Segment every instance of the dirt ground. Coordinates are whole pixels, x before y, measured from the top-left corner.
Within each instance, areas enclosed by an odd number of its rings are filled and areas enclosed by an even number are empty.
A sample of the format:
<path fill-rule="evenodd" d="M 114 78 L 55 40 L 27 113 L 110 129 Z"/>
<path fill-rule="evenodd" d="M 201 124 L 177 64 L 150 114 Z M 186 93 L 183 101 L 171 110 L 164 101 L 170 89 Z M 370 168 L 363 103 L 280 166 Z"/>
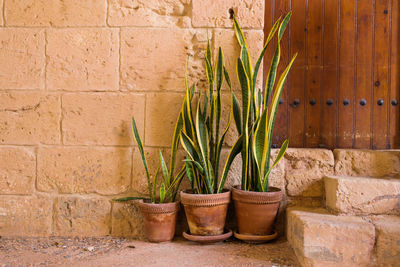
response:
<path fill-rule="evenodd" d="M 108 237 L 102 238 L 0 238 L 0 267 L 11 266 L 299 266 L 293 251 L 285 240 L 278 240 L 272 243 L 253 245 L 240 242 L 232 239 L 215 244 L 207 245 L 202 245 L 187 241 L 181 238 L 175 238 L 173 242 L 157 244 L 140 241 Z"/>

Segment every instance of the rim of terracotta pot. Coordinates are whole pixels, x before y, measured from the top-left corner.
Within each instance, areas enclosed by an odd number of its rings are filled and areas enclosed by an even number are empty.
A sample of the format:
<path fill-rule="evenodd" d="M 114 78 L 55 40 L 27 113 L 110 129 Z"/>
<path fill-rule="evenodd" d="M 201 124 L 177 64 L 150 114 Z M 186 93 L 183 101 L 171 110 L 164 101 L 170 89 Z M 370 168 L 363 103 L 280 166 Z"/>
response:
<path fill-rule="evenodd" d="M 273 187 L 269 187 L 270 191 L 266 192 L 245 191 L 241 189 L 237 186 L 232 188 L 232 199 L 236 201 L 245 202 L 243 203 L 264 204 L 268 204 L 280 202 L 282 199 L 283 194 L 280 188 Z"/>
<path fill-rule="evenodd" d="M 194 194 L 193 195 L 192 190 L 188 190 L 182 191 L 180 193 L 181 198 L 181 202 L 183 205 L 187 205 L 203 207 L 217 206 L 221 205 L 228 204 L 230 203 L 231 195 L 231 191 L 224 188 L 223 192 L 214 194 Z"/>
<path fill-rule="evenodd" d="M 152 203 L 146 202 L 142 200 L 140 200 L 137 202 L 142 212 L 159 214 L 168 213 L 178 212 L 180 208 L 179 201 L 177 201 L 169 203 Z"/>

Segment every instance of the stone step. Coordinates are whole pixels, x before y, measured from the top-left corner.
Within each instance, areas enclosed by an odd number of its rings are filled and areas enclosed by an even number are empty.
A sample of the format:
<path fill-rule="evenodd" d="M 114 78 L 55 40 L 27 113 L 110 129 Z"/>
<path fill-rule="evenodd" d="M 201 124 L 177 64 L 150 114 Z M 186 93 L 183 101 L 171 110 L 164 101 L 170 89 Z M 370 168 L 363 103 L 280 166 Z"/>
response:
<path fill-rule="evenodd" d="M 373 252 L 375 240 L 375 232 L 374 225 L 360 217 L 350 216 L 338 216 L 329 214 L 325 209 L 304 209 L 292 208 L 287 210 L 287 237 L 295 252 L 298 259 L 302 266 L 371 266 L 371 260 L 373 257 Z"/>
<path fill-rule="evenodd" d="M 326 205 L 327 209 L 336 214 L 360 215 L 381 214 L 400 214 L 400 179 L 382 178 L 352 177 L 340 176 L 326 176 L 324 179 L 325 187 Z"/>
<path fill-rule="evenodd" d="M 400 150 L 372 150 L 350 149 L 335 149 L 333 152 L 335 160 L 335 175 L 348 176 L 377 177 L 389 177 L 400 178 Z"/>
<path fill-rule="evenodd" d="M 376 232 L 376 254 L 377 258 L 378 266 L 399 266 L 400 262 L 400 217 L 392 215 L 379 215 L 377 216 L 373 216 L 370 218 L 372 222 L 375 226 Z"/>

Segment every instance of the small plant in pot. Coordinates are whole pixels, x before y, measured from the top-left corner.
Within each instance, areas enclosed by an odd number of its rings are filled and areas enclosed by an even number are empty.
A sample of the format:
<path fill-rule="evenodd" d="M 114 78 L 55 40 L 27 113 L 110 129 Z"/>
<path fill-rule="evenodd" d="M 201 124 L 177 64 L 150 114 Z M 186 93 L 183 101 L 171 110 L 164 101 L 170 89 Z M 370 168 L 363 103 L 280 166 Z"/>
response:
<path fill-rule="evenodd" d="M 186 173 L 191 185 L 191 190 L 181 191 L 181 201 L 184 207 L 191 235 L 184 233 L 185 237 L 193 241 L 206 242 L 212 242 L 221 240 L 230 236 L 232 232 L 224 233 L 224 228 L 228 205 L 230 201 L 230 191 L 223 188 L 230 167 L 236 155 L 240 152 L 241 140 L 236 141 L 227 158 L 221 174 L 219 168 L 222 146 L 230 125 L 231 112 L 226 128 L 220 133 L 222 102 L 221 89 L 224 79 L 230 85 L 229 76 L 225 70 L 222 49 L 219 48 L 215 66 L 213 66 L 210 45 L 208 41 L 205 60 L 208 83 L 208 92 L 204 92 L 204 102 L 198 101 L 196 111 L 192 112 L 192 102 L 195 91 L 195 84 L 189 89 L 186 75 L 185 81 L 186 93 L 182 107 L 183 128 L 181 134 L 181 144 L 187 153 L 187 157 L 185 161 Z"/>
<path fill-rule="evenodd" d="M 292 13 L 288 13 L 283 20 L 279 18 L 271 29 L 264 46 L 253 69 L 246 40 L 236 19 L 234 17 L 234 30 L 241 49 L 240 56 L 237 60 L 237 74 L 242 94 L 242 111 L 237 101 L 234 102 L 233 110 L 236 125 L 241 139 L 242 175 L 241 187 L 232 188 L 232 197 L 234 201 L 235 210 L 238 227 L 238 232 L 234 235 L 240 239 L 251 242 L 262 242 L 276 237 L 277 234 L 272 232 L 282 196 L 281 189 L 269 186 L 269 176 L 272 170 L 283 157 L 288 146 L 288 139 L 283 143 L 273 163 L 270 162 L 271 156 L 272 137 L 277 109 L 285 81 L 297 54 L 293 57 L 280 76 L 279 80 L 275 83 L 280 57 L 280 42 Z M 256 90 L 257 75 L 266 49 L 276 35 L 276 46 L 267 75 L 264 90 Z"/>
<path fill-rule="evenodd" d="M 151 179 L 142 143 L 134 118 L 132 118 L 132 123 L 133 133 L 140 152 L 146 175 L 149 197 L 150 198 L 130 197 L 121 198 L 114 200 L 120 202 L 132 200 L 136 200 L 143 217 L 144 226 L 147 239 L 152 242 L 162 242 L 172 240 L 174 236 L 177 216 L 180 206 L 179 201 L 175 200 L 180 185 L 185 173 L 184 165 L 176 175 L 175 168 L 177 151 L 179 142 L 179 138 L 183 123 L 181 114 L 179 114 L 175 127 L 172 143 L 170 159 L 170 167 L 168 168 L 161 151 L 159 152 L 160 160 L 160 165 L 155 174 L 152 182 Z M 163 178 L 159 189 L 159 193 L 157 197 L 157 181 L 160 171 Z"/>

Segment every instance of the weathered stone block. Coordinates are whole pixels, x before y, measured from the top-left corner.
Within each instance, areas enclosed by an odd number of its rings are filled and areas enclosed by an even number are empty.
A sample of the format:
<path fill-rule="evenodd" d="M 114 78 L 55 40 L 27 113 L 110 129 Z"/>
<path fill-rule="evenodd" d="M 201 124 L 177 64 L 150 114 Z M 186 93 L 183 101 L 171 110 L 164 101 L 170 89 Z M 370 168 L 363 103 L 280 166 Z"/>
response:
<path fill-rule="evenodd" d="M 69 193 L 96 193 L 106 195 L 110 195 L 123 193 L 130 189 L 131 179 L 131 148 L 119 148 L 93 147 L 89 148 L 63 147 L 53 147 L 51 148 L 40 148 L 38 154 L 38 175 L 37 186 L 39 190 L 48 192 Z"/>
<path fill-rule="evenodd" d="M 234 26 L 228 10 L 232 9 L 238 21 L 242 28 L 255 28 L 262 29 L 264 24 L 264 1 L 250 0 L 239 1 L 233 0 L 222 0 L 218 1 L 208 0 L 193 0 L 192 17 L 192 22 L 194 27 L 226 27 L 230 28 Z"/>
<path fill-rule="evenodd" d="M 142 217 L 140 210 L 135 205 L 135 201 L 130 201 L 126 202 L 119 203 L 117 202 L 113 202 L 112 213 L 112 228 L 111 235 L 121 237 L 127 237 L 139 239 L 144 239 L 144 231 Z"/>
<path fill-rule="evenodd" d="M 89 197 L 59 196 L 54 201 L 53 228 L 53 234 L 59 236 L 102 236 L 110 234 L 111 219 L 110 215 L 111 209 L 111 204 L 108 199 L 96 197 Z"/>
<path fill-rule="evenodd" d="M 0 28 L 0 83 L 0 89 L 44 89 L 45 55 L 45 37 L 44 30 L 36 29 L 8 28 Z"/>
<path fill-rule="evenodd" d="M 329 209 L 337 213 L 353 214 L 357 215 L 380 214 L 400 214 L 400 180 L 394 179 L 379 179 L 359 177 L 348 177 L 328 176 L 324 178 L 325 183 L 326 205 Z"/>
<path fill-rule="evenodd" d="M 7 22 L 7 26 L 104 26 L 106 17 L 106 0 L 99 0 L 95 1 L 91 0 L 54 0 L 50 1 L 42 0 L 8 0 L 5 4 L 5 15 Z"/>
<path fill-rule="evenodd" d="M 368 150 L 346 149 L 334 149 L 335 163 L 335 175 L 346 176 L 378 177 L 393 177 L 400 178 L 400 150 L 394 150 L 380 151 Z"/>
<path fill-rule="evenodd" d="M 148 29 L 137 28 L 133 29 L 124 28 L 121 33 L 121 88 L 126 90 L 147 91 L 158 91 L 169 90 L 185 92 L 184 86 L 185 64 L 188 55 L 190 56 L 188 64 L 189 83 L 196 82 L 200 79 L 205 79 L 203 68 L 203 54 L 206 48 L 206 40 L 198 40 L 198 34 L 207 30 L 190 30 L 174 28 L 162 29 L 158 28 Z"/>
<path fill-rule="evenodd" d="M 393 216 L 381 215 L 379 216 L 375 216 L 372 218 L 372 222 L 375 226 L 377 236 L 376 247 L 378 266 L 397 266 L 400 261 L 400 216 Z"/>
<path fill-rule="evenodd" d="M 148 146 L 159 146 L 170 147 L 172 140 L 174 130 L 182 105 L 184 99 L 184 95 L 175 93 L 160 93 L 156 94 L 146 94 L 146 113 L 145 144 Z"/>
<path fill-rule="evenodd" d="M 47 70 L 47 86 L 49 90 L 66 90 L 95 91 L 118 90 L 119 72 L 118 74 L 119 63 L 118 54 L 119 38 L 117 29 L 93 28 L 89 28 L 81 29 L 47 29 L 47 45 L 46 54 L 48 59 Z"/>
<path fill-rule="evenodd" d="M 287 162 L 286 167 L 286 186 L 288 195 L 291 196 L 320 197 L 323 195 L 323 178 L 325 175 L 329 175 L 333 173 L 334 160 L 332 152 L 330 150 L 320 149 L 299 149 L 289 148 L 284 156 Z"/>
<path fill-rule="evenodd" d="M 47 236 L 51 234 L 52 214 L 52 202 L 50 198 L 39 196 L 0 196 L 0 236 Z"/>
<path fill-rule="evenodd" d="M 60 142 L 60 129 L 59 125 L 60 115 L 60 102 L 58 96 L 32 92 L 5 92 L 0 94 L 0 144 L 36 144 L 40 143 L 47 144 L 56 144 Z"/>
<path fill-rule="evenodd" d="M 143 27 L 147 26 L 154 27 L 166 27 L 175 26 L 186 27 L 190 26 L 190 18 L 188 15 L 188 10 L 190 7 L 190 1 L 186 0 L 175 0 L 169 1 L 149 0 L 145 1 L 131 0 L 111 0 L 109 3 L 109 12 L 108 23 L 112 26 L 134 26 Z"/>
<path fill-rule="evenodd" d="M 134 117 L 142 138 L 143 138 L 145 96 L 140 94 L 117 94 L 105 93 L 93 94 L 85 93 L 83 94 L 65 94 L 62 98 L 62 111 L 63 117 L 62 126 L 64 141 L 65 144 L 84 144 L 91 145 L 95 144 L 104 145 L 130 145 L 135 143 L 132 135 L 131 122 L 132 115 Z"/>
<path fill-rule="evenodd" d="M 0 147 L 0 194 L 28 194 L 33 192 L 34 182 L 36 175 L 36 158 L 34 152 L 32 149 L 20 147 Z"/>
<path fill-rule="evenodd" d="M 287 227 L 288 239 L 294 250 L 302 266 L 367 266 L 372 255 L 375 239 L 375 233 L 374 226 L 370 223 L 358 217 L 346 216 L 336 216 L 327 214 L 324 210 L 320 209 L 308 210 L 301 210 L 289 209 Z"/>
<path fill-rule="evenodd" d="M 233 29 L 216 29 L 214 35 L 214 54 L 217 56 L 218 48 L 221 47 L 224 55 L 224 59 L 225 65 L 229 75 L 233 90 L 237 91 L 236 92 L 236 96 L 239 97 L 241 89 L 240 88 L 240 84 L 237 77 L 237 59 L 240 55 L 240 47 L 239 45 Z M 246 38 L 253 67 L 255 64 L 263 47 L 264 38 L 264 34 L 262 30 L 248 30 L 243 32 Z M 257 89 L 261 88 L 263 79 L 262 69 L 262 65 L 259 70 L 257 83 L 256 86 Z M 230 90 L 226 83 L 223 87 L 226 90 Z"/>

